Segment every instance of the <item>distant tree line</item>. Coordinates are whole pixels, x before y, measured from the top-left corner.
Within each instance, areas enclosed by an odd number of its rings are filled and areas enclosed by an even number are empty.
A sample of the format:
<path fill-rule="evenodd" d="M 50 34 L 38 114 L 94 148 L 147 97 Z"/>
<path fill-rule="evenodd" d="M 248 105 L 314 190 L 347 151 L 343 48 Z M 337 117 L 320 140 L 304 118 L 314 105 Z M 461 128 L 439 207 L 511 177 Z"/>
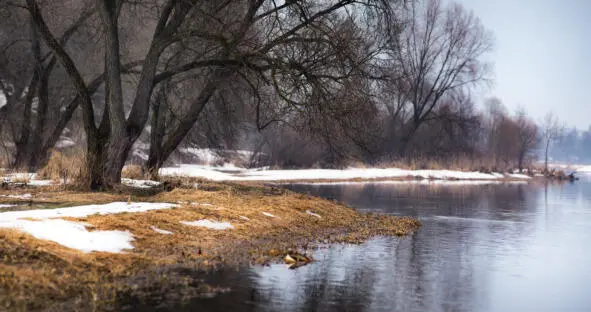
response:
<path fill-rule="evenodd" d="M 537 125 L 522 111 L 509 115 L 498 100 L 490 100 L 485 109 L 476 109 L 471 92 L 490 83 L 492 37 L 474 14 L 458 4 L 432 0 L 300 0 L 290 1 L 256 0 L 222 1 L 184 0 L 82 0 L 78 1 L 10 0 L 0 2 L 0 141 L 5 159 L 12 168 L 34 170 L 46 165 L 52 152 L 66 138 L 75 141 L 84 151 L 85 163 L 83 184 L 92 189 L 108 189 L 120 182 L 122 169 L 138 147 L 148 151 L 142 159 L 146 172 L 154 176 L 179 147 L 192 146 L 248 149 L 265 156 L 267 163 L 282 166 L 343 166 L 355 161 L 373 164 L 386 161 L 419 157 L 443 161 L 455 159 L 486 160 L 498 167 L 525 167 L 541 138 Z"/>

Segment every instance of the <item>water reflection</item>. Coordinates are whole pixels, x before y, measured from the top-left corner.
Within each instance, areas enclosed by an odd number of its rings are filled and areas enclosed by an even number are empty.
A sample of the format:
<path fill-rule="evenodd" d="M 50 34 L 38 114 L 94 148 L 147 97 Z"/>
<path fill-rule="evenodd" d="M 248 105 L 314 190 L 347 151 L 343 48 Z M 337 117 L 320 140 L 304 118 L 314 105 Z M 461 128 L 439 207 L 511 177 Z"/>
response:
<path fill-rule="evenodd" d="M 282 265 L 221 273 L 209 277 L 213 282 L 236 285 L 233 292 L 211 299 L 195 301 L 184 307 L 174 307 L 174 311 L 204 309 L 208 310 L 283 311 L 591 311 L 591 268 L 591 252 L 588 247 L 591 236 L 591 183 L 582 181 L 574 184 L 556 185 L 517 184 L 466 186 L 398 184 L 292 185 L 288 187 L 297 191 L 339 200 L 359 209 L 386 213 L 417 216 L 425 224 L 418 232 L 403 239 L 377 238 L 359 246 L 335 246 L 317 251 L 315 257 L 320 261 L 296 270 L 288 270 Z"/>

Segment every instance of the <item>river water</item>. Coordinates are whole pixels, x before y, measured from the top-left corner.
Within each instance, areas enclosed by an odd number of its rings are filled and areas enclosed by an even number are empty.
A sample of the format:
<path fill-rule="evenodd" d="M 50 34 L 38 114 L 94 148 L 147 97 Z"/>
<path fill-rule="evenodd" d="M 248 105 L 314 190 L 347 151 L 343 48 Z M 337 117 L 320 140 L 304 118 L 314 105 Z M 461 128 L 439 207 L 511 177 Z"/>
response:
<path fill-rule="evenodd" d="M 286 186 L 292 190 L 342 201 L 360 210 L 389 214 L 416 216 L 424 224 L 416 233 L 404 238 L 375 238 L 359 246 L 339 245 L 320 249 L 313 255 L 318 262 L 290 271 L 283 264 L 227 271 L 208 276 L 207 280 L 223 285 L 232 285 L 232 291 L 209 299 L 196 300 L 183 306 L 163 309 L 172 311 L 450 311 L 591 311 L 591 178 L 583 177 L 575 183 L 542 185 L 538 184 L 449 185 L 445 184 L 371 183 L 318 185 L 303 184 Z"/>

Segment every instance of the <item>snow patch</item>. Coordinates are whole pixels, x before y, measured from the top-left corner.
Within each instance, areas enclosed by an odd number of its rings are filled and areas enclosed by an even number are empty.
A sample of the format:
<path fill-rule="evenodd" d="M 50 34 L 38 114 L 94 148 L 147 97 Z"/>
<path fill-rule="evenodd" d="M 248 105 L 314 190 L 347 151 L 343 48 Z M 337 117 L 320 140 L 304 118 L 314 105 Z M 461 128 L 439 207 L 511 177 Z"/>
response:
<path fill-rule="evenodd" d="M 11 173 L 7 174 L 3 177 L 3 181 L 7 183 L 14 183 L 23 182 L 30 186 L 47 186 L 55 184 L 55 182 L 51 180 L 37 180 L 37 173 Z"/>
<path fill-rule="evenodd" d="M 241 219 L 248 221 L 250 220 L 248 217 L 244 216 L 240 216 L 240 220 Z"/>
<path fill-rule="evenodd" d="M 14 220 L 7 224 L 0 222 L 0 227 L 15 229 L 29 234 L 39 239 L 52 241 L 64 246 L 86 252 L 96 251 L 111 252 L 120 252 L 126 249 L 132 249 L 131 241 L 133 241 L 133 236 L 128 231 L 87 231 L 85 223 L 74 222 L 58 219 L 47 219 L 38 221 L 22 220 Z"/>
<path fill-rule="evenodd" d="M 191 221 L 181 221 L 180 223 L 185 224 L 183 225 L 194 226 L 203 227 L 211 229 L 220 230 L 233 229 L 234 227 L 233 225 L 228 222 L 221 222 L 213 221 L 206 219 L 201 219 L 203 220 Z"/>
<path fill-rule="evenodd" d="M 278 217 L 270 213 L 266 212 L 262 212 L 262 214 L 268 217 L 274 218 L 278 218 Z"/>
<path fill-rule="evenodd" d="M 16 195 L 0 195 L 2 197 L 12 198 L 19 199 L 28 199 L 32 198 L 32 194 L 20 194 Z"/>
<path fill-rule="evenodd" d="M 169 231 L 160 229 L 154 226 L 151 226 L 151 229 L 156 232 L 160 234 L 169 235 L 174 234 L 174 233 Z"/>
<path fill-rule="evenodd" d="M 318 218 L 319 219 L 323 218 L 318 214 L 314 213 L 309 210 L 306 210 L 306 213 L 310 215 Z"/>
<path fill-rule="evenodd" d="M 14 207 L 18 205 L 10 204 L 0 204 L 0 208 L 5 208 Z"/>
<path fill-rule="evenodd" d="M 27 184 L 27 185 L 32 186 L 47 186 L 54 185 L 55 183 L 54 181 L 50 180 L 30 180 Z"/>
<path fill-rule="evenodd" d="M 109 214 L 145 212 L 150 210 L 169 209 L 177 205 L 166 203 L 136 203 L 114 202 L 109 204 L 97 205 L 90 205 L 52 209 L 44 209 L 6 212 L 0 213 L 0 228 L 15 229 L 29 234 L 37 238 L 52 241 L 65 246 L 85 252 L 97 251 L 112 252 L 120 252 L 126 249 L 132 249 L 133 235 L 127 231 L 87 231 L 88 224 L 81 222 L 75 222 L 59 219 L 52 219 L 63 217 L 81 218 L 96 214 L 103 215 Z"/>
<path fill-rule="evenodd" d="M 76 145 L 76 141 L 75 143 L 71 138 L 65 137 L 60 137 L 59 141 L 55 144 L 55 147 L 58 148 L 66 148 L 71 147 Z"/>
<path fill-rule="evenodd" d="M 139 180 L 123 178 L 122 177 L 121 182 L 122 184 L 127 186 L 139 188 L 152 188 L 161 185 L 161 182 L 149 180 Z"/>

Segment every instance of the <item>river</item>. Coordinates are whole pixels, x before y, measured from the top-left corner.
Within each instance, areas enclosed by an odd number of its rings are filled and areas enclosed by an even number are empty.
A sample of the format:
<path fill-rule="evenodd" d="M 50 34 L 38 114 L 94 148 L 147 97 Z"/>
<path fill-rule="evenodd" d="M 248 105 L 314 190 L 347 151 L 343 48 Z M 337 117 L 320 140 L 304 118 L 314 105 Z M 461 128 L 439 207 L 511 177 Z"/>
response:
<path fill-rule="evenodd" d="M 541 183 L 472 185 L 453 184 L 365 183 L 320 185 L 302 184 L 285 186 L 292 190 L 342 201 L 362 211 L 415 216 L 424 224 L 416 233 L 404 238 L 375 238 L 361 245 L 337 245 L 319 249 L 314 255 L 317 262 L 291 271 L 282 264 L 219 272 L 208 276 L 207 280 L 213 283 L 232 286 L 232 291 L 209 299 L 196 300 L 174 308 L 143 308 L 137 310 L 198 311 L 492 311 L 591 311 L 591 178 L 585 176 L 575 183 L 545 185 Z"/>

